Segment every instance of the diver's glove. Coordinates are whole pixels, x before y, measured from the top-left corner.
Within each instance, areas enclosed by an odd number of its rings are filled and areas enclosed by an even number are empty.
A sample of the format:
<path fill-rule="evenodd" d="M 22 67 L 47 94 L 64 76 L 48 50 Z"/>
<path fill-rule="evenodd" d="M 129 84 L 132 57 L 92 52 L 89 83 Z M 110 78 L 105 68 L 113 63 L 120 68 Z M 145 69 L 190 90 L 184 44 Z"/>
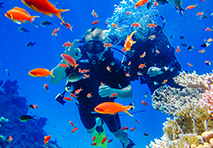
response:
<path fill-rule="evenodd" d="M 112 94 L 116 93 L 115 89 L 114 89 L 107 85 L 100 85 L 99 88 L 98 92 L 101 97 L 110 97 Z"/>
<path fill-rule="evenodd" d="M 75 39 L 72 46 L 68 47 L 65 48 L 65 52 L 64 53 L 69 55 L 76 60 L 80 59 L 82 55 L 81 52 L 80 48 L 75 48 L 76 46 L 79 42 L 79 38 L 78 40 L 76 39 Z"/>
<path fill-rule="evenodd" d="M 150 77 L 154 77 L 163 73 L 164 71 L 164 69 L 156 67 L 152 66 L 154 67 L 150 67 L 147 72 L 147 73 Z"/>

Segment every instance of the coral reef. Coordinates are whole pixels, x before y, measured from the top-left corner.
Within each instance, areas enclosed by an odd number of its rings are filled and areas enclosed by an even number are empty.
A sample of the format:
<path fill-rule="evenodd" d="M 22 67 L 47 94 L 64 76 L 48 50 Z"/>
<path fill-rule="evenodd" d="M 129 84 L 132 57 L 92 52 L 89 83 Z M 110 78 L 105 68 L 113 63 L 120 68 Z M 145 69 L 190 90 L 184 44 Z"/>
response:
<path fill-rule="evenodd" d="M 171 115 L 173 116 L 176 110 L 180 110 L 182 106 L 186 105 L 187 104 L 197 104 L 199 99 L 201 96 L 198 91 L 197 89 L 187 88 L 182 89 L 173 88 L 169 86 L 168 87 L 164 86 L 161 86 L 161 87 L 154 91 L 154 92 L 152 95 L 152 106 L 157 110 L 169 115 Z"/>
<path fill-rule="evenodd" d="M 209 73 L 201 75 L 196 74 L 196 71 L 195 71 L 192 73 L 187 74 L 184 70 L 183 72 L 181 72 L 178 76 L 174 78 L 174 81 L 178 84 L 185 87 L 195 88 L 199 88 L 200 89 L 204 92 L 207 90 L 209 90 L 211 85 L 213 84 L 213 73 Z"/>
<path fill-rule="evenodd" d="M 42 128 L 46 125 L 47 119 L 43 117 L 33 120 L 31 120 L 27 122 L 22 122 L 18 119 L 22 115 L 27 114 L 28 110 L 28 108 L 26 104 L 27 101 L 25 97 L 22 97 L 18 96 L 18 88 L 17 81 L 13 81 L 7 80 L 6 82 L 0 81 L 0 86 L 3 84 L 2 88 L 0 92 L 0 104 L 1 108 L 0 113 L 1 121 L 0 125 L 2 125 L 2 127 L 0 127 L 0 148 L 18 148 L 22 147 L 29 148 L 40 148 L 45 147 L 44 144 L 44 138 L 47 134 Z M 46 144 L 50 148 L 59 148 L 56 141 L 51 141 L 51 140 Z M 10 143 L 8 140 L 9 136 L 12 136 L 13 139 Z M 7 122 L 4 121 L 9 121 Z"/>
<path fill-rule="evenodd" d="M 199 101 L 201 105 L 206 105 L 208 108 L 209 115 L 210 113 L 212 117 L 213 115 L 213 88 L 209 89 L 211 90 L 207 90 L 203 95 L 202 93 L 202 97 Z"/>

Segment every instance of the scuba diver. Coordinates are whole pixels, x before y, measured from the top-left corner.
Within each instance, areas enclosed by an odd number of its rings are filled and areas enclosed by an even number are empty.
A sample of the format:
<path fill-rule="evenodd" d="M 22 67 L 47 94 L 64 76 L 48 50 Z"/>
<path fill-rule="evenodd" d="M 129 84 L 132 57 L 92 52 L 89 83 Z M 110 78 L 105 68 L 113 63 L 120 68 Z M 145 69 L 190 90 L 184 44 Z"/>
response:
<path fill-rule="evenodd" d="M 134 28 L 136 32 L 132 37 L 132 40 L 137 42 L 132 45 L 131 50 L 126 53 L 126 60 L 122 61 L 125 66 L 125 71 L 129 76 L 130 81 L 140 80 L 140 84 L 147 84 L 151 92 L 152 93 L 161 86 L 166 84 L 172 87 L 183 88 L 174 82 L 173 77 L 177 76 L 181 70 L 181 66 L 177 60 L 174 53 L 175 49 L 172 47 L 163 31 L 164 26 L 165 22 L 164 17 L 160 16 L 163 20 L 163 26 L 157 25 L 154 27 L 140 27 Z M 112 44 L 124 46 L 125 42 L 125 38 L 116 36 L 116 34 L 111 35 L 107 35 Z M 109 31 L 106 31 L 106 35 L 107 33 Z"/>
<path fill-rule="evenodd" d="M 99 104 L 103 102 L 113 102 L 117 97 L 123 99 L 131 99 L 133 95 L 132 88 L 128 79 L 125 75 L 124 70 L 123 64 L 117 59 L 113 55 L 112 50 L 108 47 L 104 47 L 104 41 L 103 30 L 99 28 L 94 27 L 86 31 L 85 35 L 82 37 L 82 41 L 83 45 L 81 45 L 76 48 L 74 47 L 79 43 L 79 39 L 73 42 L 73 46 L 65 49 L 65 53 L 73 57 L 78 65 L 77 67 L 73 67 L 69 66 L 68 68 L 61 67 L 58 65 L 53 69 L 53 73 L 54 77 L 51 77 L 50 80 L 51 84 L 56 84 L 66 78 L 68 82 L 72 84 L 73 88 L 72 92 L 76 92 L 76 90 L 80 90 L 77 95 L 76 99 L 76 103 L 79 111 L 80 118 L 84 126 L 89 134 L 93 134 L 96 130 L 100 136 L 103 132 L 103 123 L 105 123 L 110 131 L 115 137 L 119 139 L 123 146 L 123 148 L 131 148 L 135 145 L 132 140 L 128 138 L 128 134 L 121 129 L 120 119 L 118 114 L 101 114 L 94 112 L 94 108 Z M 63 97 L 64 93 L 56 97 L 56 100 L 63 105 L 64 104 Z M 65 63 L 66 62 L 62 59 L 59 64 Z M 117 93 L 116 97 L 112 97 L 111 95 Z M 78 71 L 87 71 L 83 74 Z"/>

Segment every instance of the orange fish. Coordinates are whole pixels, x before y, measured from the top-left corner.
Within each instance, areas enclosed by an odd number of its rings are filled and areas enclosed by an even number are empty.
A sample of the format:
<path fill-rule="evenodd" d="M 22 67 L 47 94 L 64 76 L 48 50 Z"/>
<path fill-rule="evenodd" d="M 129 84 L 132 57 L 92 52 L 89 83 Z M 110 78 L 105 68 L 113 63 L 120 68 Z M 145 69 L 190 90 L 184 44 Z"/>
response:
<path fill-rule="evenodd" d="M 45 87 L 46 91 L 49 91 L 49 88 L 47 84 L 44 84 L 44 89 Z"/>
<path fill-rule="evenodd" d="M 70 29 L 71 32 L 73 27 L 69 24 L 70 23 L 65 22 L 61 22 L 61 26 L 62 25 L 67 28 Z"/>
<path fill-rule="evenodd" d="M 186 63 L 191 67 L 193 67 L 193 65 L 189 63 Z"/>
<path fill-rule="evenodd" d="M 110 139 L 109 138 L 108 143 L 110 143 L 114 140 L 112 139 Z"/>
<path fill-rule="evenodd" d="M 126 131 L 127 129 L 128 131 L 128 127 L 124 126 L 123 128 L 122 126 L 122 130 Z"/>
<path fill-rule="evenodd" d="M 53 73 L 53 68 L 50 72 L 48 69 L 42 68 L 37 68 L 32 70 L 28 73 L 30 76 L 37 77 L 48 77 L 46 76 L 51 75 L 53 77 L 54 77 L 52 71 Z"/>
<path fill-rule="evenodd" d="M 74 92 L 75 94 L 76 95 L 80 93 L 80 92 L 84 89 L 80 88 L 78 89 Z"/>
<path fill-rule="evenodd" d="M 36 109 L 37 107 L 37 105 L 33 105 L 33 108 Z"/>
<path fill-rule="evenodd" d="M 212 28 L 211 30 L 208 26 L 205 30 L 206 31 L 212 31 Z"/>
<path fill-rule="evenodd" d="M 57 36 L 57 34 L 56 34 L 60 29 L 60 27 L 59 27 L 55 29 L 54 30 L 52 34 L 53 36 Z"/>
<path fill-rule="evenodd" d="M 155 1 L 153 7 L 154 5 L 154 7 L 158 5 L 157 1 Z"/>
<path fill-rule="evenodd" d="M 91 92 L 90 94 L 89 92 L 87 95 L 88 98 L 91 98 L 92 96 Z"/>
<path fill-rule="evenodd" d="M 101 86 L 105 86 L 106 85 L 102 82 L 101 81 Z"/>
<path fill-rule="evenodd" d="M 134 116 L 130 114 L 127 110 L 131 109 L 135 106 L 132 105 L 124 106 L 121 104 L 114 102 L 106 102 L 102 103 L 98 105 L 94 108 L 95 111 L 102 114 L 115 114 L 123 111 L 127 113 L 128 115 L 132 116 Z"/>
<path fill-rule="evenodd" d="M 92 139 L 92 141 L 95 141 L 96 138 L 95 134 Z"/>
<path fill-rule="evenodd" d="M 181 47 L 177 46 L 177 50 L 176 51 L 177 53 L 180 52 L 180 48 Z"/>
<path fill-rule="evenodd" d="M 78 63 L 77 65 L 75 59 L 70 56 L 71 55 L 65 54 L 61 54 L 61 56 L 65 61 L 67 63 L 71 65 L 72 67 L 73 65 L 75 69 L 78 65 Z"/>
<path fill-rule="evenodd" d="M 136 121 L 139 125 L 139 121 L 137 120 Z"/>
<path fill-rule="evenodd" d="M 131 24 L 132 27 L 141 27 L 140 24 L 136 23 Z"/>
<path fill-rule="evenodd" d="M 95 25 L 99 23 L 101 21 L 94 21 L 93 20 L 92 25 Z"/>
<path fill-rule="evenodd" d="M 149 105 L 144 101 L 142 101 L 142 105 L 143 104 L 147 106 Z"/>
<path fill-rule="evenodd" d="M 74 129 L 73 127 L 72 133 L 73 133 L 77 130 L 79 129 L 76 127 Z"/>
<path fill-rule="evenodd" d="M 140 58 L 144 58 L 146 56 L 146 52 L 144 50 L 144 52 L 141 56 L 140 54 Z"/>
<path fill-rule="evenodd" d="M 137 67 L 141 69 L 142 69 L 147 66 L 145 64 L 141 64 Z"/>
<path fill-rule="evenodd" d="M 9 136 L 8 140 L 9 144 L 13 139 L 12 136 Z"/>
<path fill-rule="evenodd" d="M 126 73 L 125 76 L 130 77 L 130 74 L 128 73 Z"/>
<path fill-rule="evenodd" d="M 130 15 L 130 12 L 128 11 L 127 10 L 126 15 Z"/>
<path fill-rule="evenodd" d="M 69 95 L 73 98 L 77 98 L 78 97 L 74 94 L 72 93 Z"/>
<path fill-rule="evenodd" d="M 91 14 L 96 18 L 99 16 L 97 14 L 94 9 Z"/>
<path fill-rule="evenodd" d="M 129 130 L 132 131 L 133 131 L 137 128 L 135 127 L 134 127 Z"/>
<path fill-rule="evenodd" d="M 73 45 L 73 44 L 69 42 L 65 42 L 62 46 L 65 47 L 69 47 Z"/>
<path fill-rule="evenodd" d="M 168 82 L 168 79 L 166 79 L 161 83 L 164 84 Z"/>
<path fill-rule="evenodd" d="M 133 34 L 137 31 L 132 32 L 129 36 L 128 35 L 125 41 L 124 48 L 123 47 L 122 51 L 126 51 L 125 52 L 130 50 L 132 45 L 133 44 L 137 42 L 135 41 L 133 41 L 132 38 Z"/>
<path fill-rule="evenodd" d="M 112 22 L 112 27 L 117 28 L 117 25 L 113 23 Z"/>
<path fill-rule="evenodd" d="M 18 7 L 14 7 L 14 8 L 6 12 L 5 11 L 5 16 L 13 21 L 14 23 L 21 24 L 21 22 L 24 23 L 27 21 L 29 21 L 33 24 L 34 19 L 37 17 L 40 17 L 38 16 L 30 16 L 30 15 L 25 9 Z"/>
<path fill-rule="evenodd" d="M 45 136 L 44 139 L 44 145 L 46 145 L 50 139 L 52 137 L 49 135 L 47 136 Z"/>
<path fill-rule="evenodd" d="M 69 121 L 70 124 L 74 127 L 75 127 L 72 121 Z"/>
<path fill-rule="evenodd" d="M 150 0 L 140 0 L 135 4 L 135 8 L 141 7 L 149 1 Z"/>
<path fill-rule="evenodd" d="M 72 101 L 72 99 L 68 97 L 64 97 L 63 99 L 67 101 Z"/>
<path fill-rule="evenodd" d="M 98 143 L 94 142 L 90 145 L 96 146 L 97 144 Z"/>
<path fill-rule="evenodd" d="M 62 63 L 57 66 L 64 67 L 69 67 L 69 65 L 67 64 Z"/>
<path fill-rule="evenodd" d="M 147 26 L 151 28 L 154 27 L 158 27 L 156 26 L 158 25 L 154 24 L 151 23 L 147 25 Z"/>
<path fill-rule="evenodd" d="M 117 96 L 119 94 L 117 93 L 113 93 L 112 96 L 111 94 L 109 98 L 112 98 Z"/>
<path fill-rule="evenodd" d="M 151 40 L 152 40 L 156 38 L 156 35 L 152 35 L 147 38 Z"/>
<path fill-rule="evenodd" d="M 104 144 L 106 141 L 107 140 L 107 136 L 106 136 L 103 138 L 101 143 Z"/>
<path fill-rule="evenodd" d="M 121 32 L 125 32 L 125 31 L 121 26 L 120 29 L 123 31 Z"/>
<path fill-rule="evenodd" d="M 206 41 L 208 42 L 212 42 L 213 40 L 212 38 L 210 38 Z"/>
<path fill-rule="evenodd" d="M 195 15 L 198 16 L 203 15 L 203 12 L 199 12 Z"/>
<path fill-rule="evenodd" d="M 197 5 L 198 4 L 194 5 L 191 5 L 186 8 L 186 10 L 195 8 Z"/>
<path fill-rule="evenodd" d="M 107 66 L 106 68 L 110 73 L 111 71 L 111 70 L 110 66 Z"/>
<path fill-rule="evenodd" d="M 111 47 L 113 45 L 109 43 L 105 43 L 104 46 L 105 47 Z"/>
<path fill-rule="evenodd" d="M 211 64 L 211 62 L 209 61 L 205 61 L 206 65 L 210 66 Z"/>
<path fill-rule="evenodd" d="M 159 54 L 160 52 L 160 51 L 156 49 L 155 52 Z"/>
<path fill-rule="evenodd" d="M 206 52 L 205 49 L 201 49 L 203 50 L 199 50 L 199 54 L 200 53 L 204 54 Z"/>
<path fill-rule="evenodd" d="M 53 14 L 60 18 L 62 21 L 63 23 L 63 20 L 61 16 L 61 13 L 67 11 L 69 11 L 69 9 L 58 9 L 51 3 L 47 0 L 22 0 L 23 3 L 32 9 L 38 12 L 43 13 L 43 14 L 48 16 L 52 16 L 52 14 Z"/>

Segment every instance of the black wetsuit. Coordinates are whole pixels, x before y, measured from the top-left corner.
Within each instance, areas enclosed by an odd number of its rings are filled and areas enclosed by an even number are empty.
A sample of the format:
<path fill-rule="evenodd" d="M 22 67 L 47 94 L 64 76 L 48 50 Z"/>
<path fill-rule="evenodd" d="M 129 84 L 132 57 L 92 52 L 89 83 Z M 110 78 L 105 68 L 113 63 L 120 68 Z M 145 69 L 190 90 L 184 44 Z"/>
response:
<path fill-rule="evenodd" d="M 115 98 L 102 98 L 98 93 L 98 89 L 101 84 L 101 82 L 104 84 L 109 86 L 113 88 L 123 88 L 129 85 L 130 83 L 125 75 L 123 66 L 118 59 L 114 58 L 112 54 L 111 55 L 106 57 L 105 61 L 100 61 L 95 64 L 91 64 L 88 60 L 83 58 L 79 60 L 78 61 L 79 66 L 75 69 L 78 70 L 78 68 L 85 69 L 89 70 L 89 73 L 86 74 L 89 75 L 89 78 L 82 79 L 77 82 L 73 83 L 74 89 L 74 91 L 81 88 L 82 90 L 77 96 L 78 106 L 80 117 L 83 124 L 87 129 L 90 129 L 94 127 L 95 123 L 95 117 L 99 116 L 106 123 L 108 127 L 111 132 L 115 132 L 120 129 L 121 125 L 120 124 L 120 120 L 118 114 L 114 115 L 110 115 L 102 114 L 97 113 L 93 114 L 95 106 L 103 102 L 113 102 Z M 66 72 L 67 76 L 73 71 L 67 67 Z M 89 93 L 93 96 L 90 98 L 88 98 L 87 95 Z M 110 71 L 106 69 L 108 65 L 110 67 Z"/>

